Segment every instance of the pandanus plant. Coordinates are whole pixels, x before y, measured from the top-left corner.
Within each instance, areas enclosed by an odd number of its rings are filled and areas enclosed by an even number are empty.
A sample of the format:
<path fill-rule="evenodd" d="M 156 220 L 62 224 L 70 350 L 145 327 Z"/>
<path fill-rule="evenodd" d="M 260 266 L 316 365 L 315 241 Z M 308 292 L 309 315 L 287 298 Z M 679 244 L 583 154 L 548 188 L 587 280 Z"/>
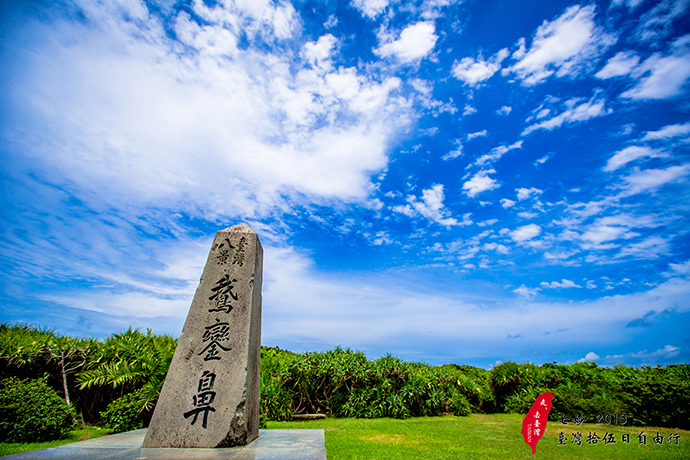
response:
<path fill-rule="evenodd" d="M 159 395 L 176 346 L 176 341 L 172 336 L 166 335 L 156 336 L 148 329 L 145 335 L 140 330 L 130 328 L 126 331 L 109 337 L 100 348 L 97 356 L 89 363 L 88 368 L 81 372 L 77 379 L 81 389 L 97 386 L 109 386 L 116 389 L 120 389 L 120 396 L 132 392 L 138 392 L 139 411 L 148 411 L 154 407 Z"/>

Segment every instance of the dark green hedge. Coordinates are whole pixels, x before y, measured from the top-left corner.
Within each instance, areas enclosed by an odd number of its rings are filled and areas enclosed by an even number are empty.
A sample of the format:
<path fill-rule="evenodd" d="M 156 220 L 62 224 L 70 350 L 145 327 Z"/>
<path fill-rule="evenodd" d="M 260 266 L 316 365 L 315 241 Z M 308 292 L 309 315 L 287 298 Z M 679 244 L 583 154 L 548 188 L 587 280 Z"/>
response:
<path fill-rule="evenodd" d="M 59 439 L 68 434 L 75 426 L 76 413 L 53 389 L 49 387 L 40 379 L 22 380 L 11 377 L 3 380 L 0 386 L 0 439 L 4 442 L 41 442 Z"/>

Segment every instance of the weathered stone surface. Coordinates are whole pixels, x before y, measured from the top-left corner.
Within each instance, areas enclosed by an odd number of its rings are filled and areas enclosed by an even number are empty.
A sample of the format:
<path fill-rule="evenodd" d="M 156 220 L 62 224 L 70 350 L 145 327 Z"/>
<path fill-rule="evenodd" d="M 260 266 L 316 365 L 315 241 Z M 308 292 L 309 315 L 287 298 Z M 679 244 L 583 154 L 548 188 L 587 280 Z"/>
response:
<path fill-rule="evenodd" d="M 262 259 L 262 248 L 256 233 L 245 223 L 217 232 L 150 424 L 143 444 L 143 448 L 199 448 L 226 447 L 247 444 L 258 436 L 259 406 Z"/>

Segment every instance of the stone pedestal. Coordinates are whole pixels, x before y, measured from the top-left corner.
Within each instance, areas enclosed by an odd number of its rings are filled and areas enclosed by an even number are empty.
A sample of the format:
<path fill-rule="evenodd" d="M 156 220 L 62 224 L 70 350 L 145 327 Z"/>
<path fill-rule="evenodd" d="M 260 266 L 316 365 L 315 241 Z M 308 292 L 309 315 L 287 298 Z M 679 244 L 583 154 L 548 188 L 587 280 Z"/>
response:
<path fill-rule="evenodd" d="M 242 224 L 217 232 L 150 424 L 143 444 L 143 448 L 204 448 L 227 447 L 247 444 L 258 436 L 259 414 L 260 353 L 262 261 L 263 251 L 257 235 L 247 224 Z"/>
<path fill-rule="evenodd" d="M 207 449 L 197 448 L 141 448 L 146 433 L 146 429 L 138 430 L 61 446 L 3 457 L 12 460 L 166 460 L 326 460 L 324 429 L 295 429 L 261 430 L 258 438 L 248 445 L 228 448 Z"/>

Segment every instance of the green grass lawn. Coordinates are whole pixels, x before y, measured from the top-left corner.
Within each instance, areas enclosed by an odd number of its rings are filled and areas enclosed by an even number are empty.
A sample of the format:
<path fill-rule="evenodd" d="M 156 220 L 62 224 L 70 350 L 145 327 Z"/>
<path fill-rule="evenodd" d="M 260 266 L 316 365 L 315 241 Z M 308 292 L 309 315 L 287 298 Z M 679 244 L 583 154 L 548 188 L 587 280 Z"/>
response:
<path fill-rule="evenodd" d="M 268 429 L 289 428 L 324 428 L 328 460 L 399 459 L 479 459 L 483 460 L 532 458 L 551 459 L 690 459 L 690 431 L 661 428 L 620 427 L 590 424 L 583 424 L 579 427 L 570 424 L 565 426 L 557 422 L 549 422 L 545 433 L 537 445 L 536 455 L 532 455 L 531 448 L 524 442 L 521 432 L 523 416 L 499 414 L 485 415 L 473 414 L 467 417 L 448 416 L 411 418 L 406 420 L 386 419 L 345 419 L 329 418 L 324 420 L 285 422 L 268 422 Z M 595 445 L 586 443 L 589 432 L 595 433 L 602 439 L 605 433 L 613 433 L 616 443 L 605 445 L 601 440 Z M 572 444 L 570 440 L 573 432 L 580 432 L 583 436 L 581 445 Z M 668 438 L 673 432 L 680 435 L 679 445 L 669 445 Z M 652 440 L 658 430 L 664 437 L 663 445 L 654 444 Z M 637 436 L 642 430 L 647 436 L 647 446 L 639 444 Z M 567 445 L 558 446 L 559 434 L 562 430 L 568 439 Z M 622 434 L 630 434 L 630 444 L 622 443 Z"/>
<path fill-rule="evenodd" d="M 72 431 L 67 438 L 61 440 L 38 443 L 0 443 L 0 456 L 5 456 L 30 451 L 53 447 L 100 437 L 111 434 L 112 430 L 103 428 L 87 426 L 83 428 Z"/>
<path fill-rule="evenodd" d="M 328 460 L 401 459 L 466 459 L 497 460 L 526 458 L 557 459 L 619 459 L 624 460 L 665 459 L 690 459 L 690 431 L 662 428 L 620 427 L 590 424 L 584 424 L 579 427 L 570 424 L 566 426 L 556 422 L 549 422 L 546 432 L 537 445 L 536 455 L 532 455 L 530 447 L 524 443 L 521 432 L 523 416 L 498 414 L 487 415 L 473 414 L 467 417 L 448 416 L 411 418 L 406 420 L 388 419 L 347 419 L 329 418 L 324 420 L 289 422 L 267 422 L 268 429 L 293 428 L 321 428 L 325 430 Z M 110 434 L 111 430 L 89 427 L 73 431 L 67 439 L 52 442 L 23 444 L 13 443 L 0 443 L 0 456 L 51 447 L 98 437 Z M 603 439 L 605 433 L 613 433 L 616 443 L 605 445 L 601 440 L 595 445 L 587 444 L 586 440 L 591 431 Z M 582 433 L 583 437 L 581 446 L 570 443 L 574 432 Z M 680 435 L 679 446 L 668 444 L 668 436 L 673 433 Z M 639 444 L 637 436 L 642 430 L 647 436 L 647 446 Z M 658 431 L 664 438 L 663 445 L 654 444 L 652 438 Z M 565 446 L 558 446 L 558 440 L 561 430 L 569 440 Z M 630 434 L 630 444 L 622 443 L 622 434 Z"/>

